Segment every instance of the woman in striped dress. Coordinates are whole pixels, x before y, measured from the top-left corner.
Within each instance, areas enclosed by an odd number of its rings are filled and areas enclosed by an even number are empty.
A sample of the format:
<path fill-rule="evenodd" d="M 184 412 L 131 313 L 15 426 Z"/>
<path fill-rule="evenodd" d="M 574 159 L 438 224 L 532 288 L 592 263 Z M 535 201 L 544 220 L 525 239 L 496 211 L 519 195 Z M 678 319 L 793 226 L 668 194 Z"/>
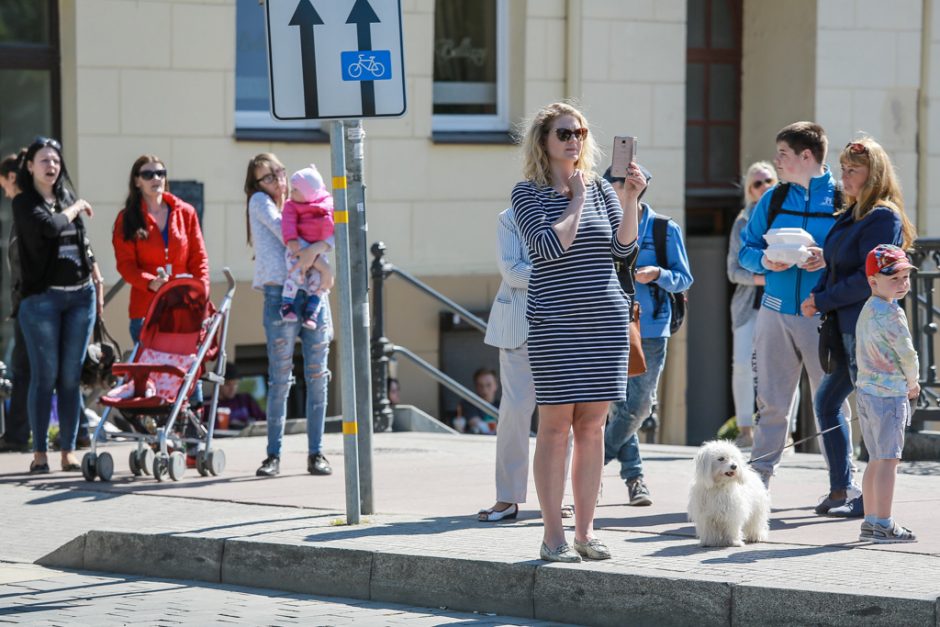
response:
<path fill-rule="evenodd" d="M 599 153 L 583 114 L 566 103 L 554 103 L 538 112 L 528 127 L 522 143 L 525 181 L 518 183 L 512 191 L 512 204 L 519 228 L 530 252 L 533 265 L 528 291 L 529 357 L 535 383 L 539 425 L 533 471 L 544 523 L 543 542 L 540 553 L 543 560 L 572 562 L 611 557 L 608 548 L 593 536 L 593 520 L 603 461 L 603 431 L 610 401 L 624 399 L 627 381 L 628 335 L 628 299 L 617 281 L 612 256 L 624 257 L 631 266 L 637 255 L 637 198 L 647 183 L 635 163 L 629 166 L 626 199 L 632 210 L 624 214 L 613 188 L 592 171 Z M 560 514 L 564 488 L 566 440 L 571 429 L 575 432 L 572 477 L 575 508 L 574 550 L 566 542 Z"/>

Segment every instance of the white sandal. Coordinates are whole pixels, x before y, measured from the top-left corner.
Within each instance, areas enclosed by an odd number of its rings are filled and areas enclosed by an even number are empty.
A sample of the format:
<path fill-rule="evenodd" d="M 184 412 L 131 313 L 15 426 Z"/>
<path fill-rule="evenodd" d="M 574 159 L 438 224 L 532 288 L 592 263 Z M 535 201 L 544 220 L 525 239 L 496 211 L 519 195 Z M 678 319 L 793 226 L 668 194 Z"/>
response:
<path fill-rule="evenodd" d="M 498 511 L 491 508 L 478 511 L 478 522 L 495 522 L 506 519 L 515 519 L 518 514 L 518 504 L 513 503 L 504 509 L 505 510 Z"/>

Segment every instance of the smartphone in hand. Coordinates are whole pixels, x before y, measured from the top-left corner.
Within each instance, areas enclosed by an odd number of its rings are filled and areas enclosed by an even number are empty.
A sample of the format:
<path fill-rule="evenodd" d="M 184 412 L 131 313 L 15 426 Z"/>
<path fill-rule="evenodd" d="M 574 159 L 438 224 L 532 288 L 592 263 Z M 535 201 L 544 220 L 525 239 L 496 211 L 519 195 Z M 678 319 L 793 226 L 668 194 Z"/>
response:
<path fill-rule="evenodd" d="M 626 178 L 628 165 L 635 159 L 637 146 L 637 138 L 633 136 L 615 136 L 612 157 L 611 176 L 614 178 Z"/>

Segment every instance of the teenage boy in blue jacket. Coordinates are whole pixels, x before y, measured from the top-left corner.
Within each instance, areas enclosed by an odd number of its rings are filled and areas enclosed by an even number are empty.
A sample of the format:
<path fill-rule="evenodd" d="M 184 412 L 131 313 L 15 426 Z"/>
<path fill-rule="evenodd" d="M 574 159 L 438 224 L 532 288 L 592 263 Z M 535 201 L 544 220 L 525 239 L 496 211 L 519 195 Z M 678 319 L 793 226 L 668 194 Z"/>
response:
<path fill-rule="evenodd" d="M 646 373 L 628 378 L 626 400 L 613 402 L 605 432 L 605 464 L 616 458 L 621 464 L 620 475 L 627 485 L 630 505 L 640 506 L 652 504 L 650 492 L 643 479 L 642 460 L 639 451 L 637 430 L 650 414 L 655 403 L 658 384 L 665 363 L 672 310 L 668 293 L 676 293 L 688 290 L 693 281 L 681 230 L 675 222 L 669 220 L 666 227 L 665 250 L 667 267 L 659 267 L 656 253 L 654 237 L 654 218 L 667 218 L 655 213 L 647 203 L 641 203 L 631 209 L 624 204 L 624 211 L 638 211 L 638 240 L 640 248 L 636 264 L 635 279 L 635 296 L 641 307 L 640 325 L 643 351 L 646 361 Z M 621 203 L 625 202 L 624 179 L 612 177 L 610 168 L 603 175 L 612 185 Z M 641 165 L 641 170 L 649 183 L 651 176 Z"/>
<path fill-rule="evenodd" d="M 758 418 L 752 451 L 753 467 L 768 486 L 787 440 L 790 405 L 798 385 L 802 369 L 806 369 L 814 396 L 824 373 L 818 359 L 818 316 L 803 317 L 799 306 L 816 284 L 824 264 L 821 247 L 834 223 L 836 182 L 825 163 L 828 141 L 822 127 L 812 122 L 796 122 L 785 127 L 777 134 L 775 164 L 781 180 L 788 185 L 788 191 L 779 210 L 768 224 L 774 189 L 767 191 L 755 207 L 743 231 L 739 259 L 742 266 L 750 271 L 765 273 L 766 285 L 756 324 L 755 337 Z M 817 245 L 810 247 L 811 256 L 800 265 L 773 262 L 764 255 L 767 244 L 763 237 L 770 228 L 799 227 L 811 234 Z M 848 412 L 848 406 L 843 404 L 843 412 Z"/>

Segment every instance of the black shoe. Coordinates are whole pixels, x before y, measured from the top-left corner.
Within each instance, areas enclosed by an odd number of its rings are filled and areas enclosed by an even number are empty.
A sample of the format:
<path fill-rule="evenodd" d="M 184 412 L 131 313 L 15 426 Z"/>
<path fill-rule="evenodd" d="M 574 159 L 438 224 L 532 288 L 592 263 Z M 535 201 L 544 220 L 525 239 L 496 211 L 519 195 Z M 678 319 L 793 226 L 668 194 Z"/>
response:
<path fill-rule="evenodd" d="M 316 475 L 328 475 L 332 474 L 332 469 L 328 461 L 320 452 L 316 454 L 308 455 L 307 465 L 308 473 Z"/>
<path fill-rule="evenodd" d="M 272 456 L 267 457 L 262 463 L 260 467 L 256 472 L 256 476 L 263 477 L 271 477 L 279 474 L 279 466 L 280 460 L 278 456 Z"/>
<path fill-rule="evenodd" d="M 30 448 L 28 442 L 24 442 L 22 443 L 9 440 L 3 437 L 0 437 L 0 452 L 29 452 Z"/>
<path fill-rule="evenodd" d="M 76 438 L 75 450 L 84 449 L 89 449 L 91 445 L 91 439 L 89 435 L 78 435 Z"/>

